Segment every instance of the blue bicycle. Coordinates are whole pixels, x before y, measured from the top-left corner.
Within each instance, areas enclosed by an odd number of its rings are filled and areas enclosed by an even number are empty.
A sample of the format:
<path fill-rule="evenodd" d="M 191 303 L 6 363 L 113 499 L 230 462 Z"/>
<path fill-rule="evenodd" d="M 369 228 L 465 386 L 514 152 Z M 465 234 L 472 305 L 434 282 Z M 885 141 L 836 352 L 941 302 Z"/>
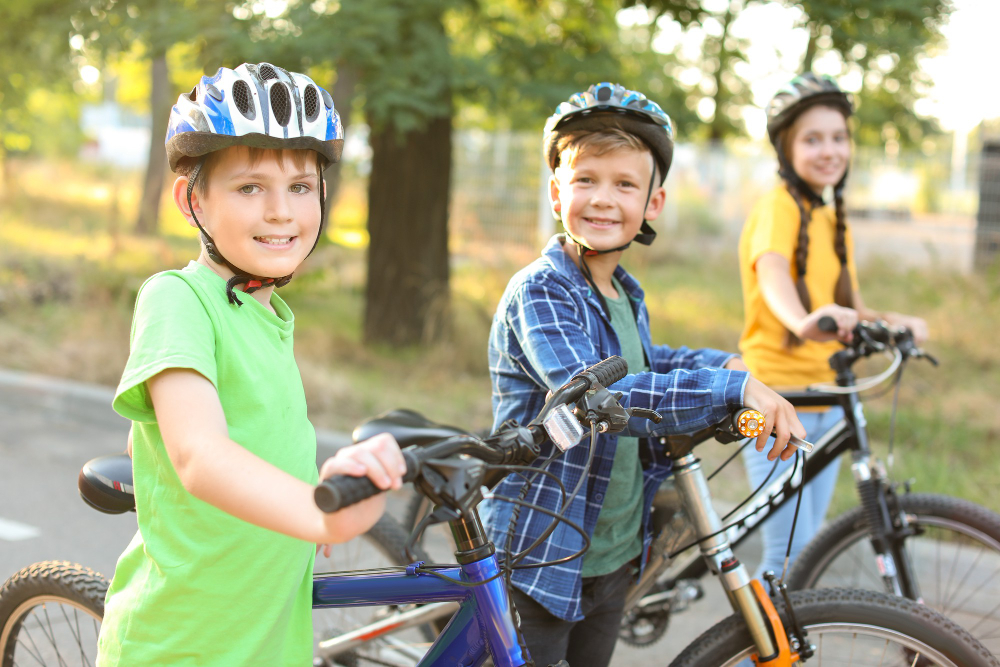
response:
<path fill-rule="evenodd" d="M 499 560 L 480 522 L 477 507 L 501 477 L 518 470 L 529 484 L 560 451 L 584 441 L 589 426 L 591 458 L 597 433 L 624 430 L 630 418 L 660 419 L 655 412 L 623 409 L 607 387 L 628 373 L 625 361 L 615 356 L 585 370 L 551 395 L 538 417 L 526 426 L 510 424 L 484 439 L 461 434 L 403 450 L 408 467 L 406 478 L 437 507 L 426 522 L 448 521 L 457 547 L 455 565 L 432 565 L 417 559 L 404 567 L 314 575 L 314 605 L 317 609 L 371 607 L 382 610 L 374 621 L 358 628 L 347 628 L 318 643 L 315 665 L 417 665 L 424 667 L 480 666 L 491 660 L 495 667 L 533 665 L 519 632 L 517 615 L 508 595 L 512 566 Z M 766 667 L 789 667 L 798 662 L 819 665 L 939 665 L 943 667 L 1000 667 L 1000 663 L 963 629 L 924 606 L 877 593 L 843 590 L 819 590 L 790 593 L 771 576 L 769 594 L 732 553 L 723 524 L 713 509 L 704 476 L 693 449 L 713 436 L 724 442 L 737 441 L 742 411 L 713 428 L 694 435 L 667 439 L 668 450 L 675 462 L 678 489 L 704 559 L 718 576 L 736 613 L 700 636 L 671 664 L 675 667 L 735 667 L 749 660 Z M 87 664 L 92 646 L 76 634 L 69 618 L 67 649 L 60 651 L 47 605 L 55 608 L 69 601 L 37 579 L 29 595 L 20 594 L 25 585 L 3 586 L 0 608 L 14 611 L 0 616 L 0 666 Z M 130 493 L 123 470 L 113 473 L 97 459 L 81 472 L 81 489 L 90 502 L 102 509 L 127 510 Z M 334 477 L 315 488 L 317 506 L 331 512 L 381 492 L 365 478 Z M 429 648 L 390 639 L 403 629 L 427 624 L 450 616 Z M 379 425 L 403 443 L 426 436 L 426 431 L 389 419 Z M 562 516 L 588 476 L 585 470 L 577 487 L 563 494 L 561 512 L 540 509 L 558 521 L 563 521 L 587 537 L 583 530 Z M 541 445 L 551 439 L 559 446 L 540 462 Z M 40 626 L 33 637 L 27 636 L 28 619 Z M 492 497 L 530 507 L 521 499 Z"/>

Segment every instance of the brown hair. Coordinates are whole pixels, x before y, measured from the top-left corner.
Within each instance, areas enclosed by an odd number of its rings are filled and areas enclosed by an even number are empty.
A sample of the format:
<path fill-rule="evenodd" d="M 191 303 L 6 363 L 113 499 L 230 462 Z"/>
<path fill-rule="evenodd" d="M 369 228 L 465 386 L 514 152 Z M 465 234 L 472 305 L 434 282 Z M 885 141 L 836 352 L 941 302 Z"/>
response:
<path fill-rule="evenodd" d="M 812 312 L 812 304 L 805 282 L 806 265 L 808 257 L 808 225 L 813 207 L 805 202 L 807 197 L 789 179 L 783 179 L 800 212 L 800 226 L 794 256 L 797 272 L 796 289 L 802 304 L 807 312 Z M 847 265 L 846 226 L 842 188 L 834 188 L 834 201 L 836 224 L 834 246 L 841 267 L 834 293 L 834 301 L 838 306 L 853 307 L 853 289 Z M 778 144 L 783 152 L 788 164 L 792 164 L 793 121 L 780 132 Z M 789 348 L 799 345 L 803 342 L 789 330 L 786 343 Z M 840 112 L 845 113 L 841 107 L 834 105 L 823 105 Z"/>
<path fill-rule="evenodd" d="M 275 159 L 283 170 L 285 158 L 290 159 L 297 169 L 304 170 L 307 166 L 311 155 L 315 155 L 317 168 L 321 178 L 325 162 L 322 156 L 310 149 L 280 149 L 238 145 L 228 148 L 239 148 L 246 151 L 247 159 L 251 168 L 256 166 L 265 159 Z M 207 154 L 204 158 L 204 163 L 199 173 L 195 184 L 195 188 L 201 196 L 205 196 L 208 187 L 209 177 L 216 165 L 222 152 L 228 149 L 221 149 Z M 184 157 L 179 160 L 175 169 L 176 173 L 190 178 L 201 157 Z"/>
<path fill-rule="evenodd" d="M 590 155 L 599 157 L 618 150 L 629 150 L 647 153 L 653 158 L 654 178 L 659 171 L 657 161 L 650 147 L 639 137 L 619 127 L 612 126 L 598 131 L 586 131 L 568 132 L 559 138 L 556 144 L 556 150 L 561 163 L 565 158 L 565 164 L 572 166 L 582 155 Z"/>

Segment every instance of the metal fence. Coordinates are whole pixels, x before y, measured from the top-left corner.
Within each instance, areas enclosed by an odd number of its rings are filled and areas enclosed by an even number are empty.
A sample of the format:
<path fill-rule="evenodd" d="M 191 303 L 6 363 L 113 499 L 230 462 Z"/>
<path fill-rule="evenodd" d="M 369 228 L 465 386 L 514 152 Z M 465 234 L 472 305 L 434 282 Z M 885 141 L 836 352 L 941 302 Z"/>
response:
<path fill-rule="evenodd" d="M 973 154 L 956 166 L 948 154 L 926 155 L 918 151 L 887 156 L 885 151 L 864 147 L 855 150 L 845 198 L 849 216 L 860 237 L 878 227 L 881 231 L 902 225 L 896 234 L 915 246 L 920 263 L 934 258 L 940 237 L 945 239 L 944 256 L 962 270 L 971 269 L 973 229 L 979 198 L 979 154 Z M 455 132 L 450 215 L 451 248 L 457 254 L 474 247 L 487 247 L 496 252 L 536 252 L 543 240 L 556 230 L 547 197 L 548 170 L 542 158 L 540 133 L 468 130 Z M 754 202 L 776 183 L 776 162 L 770 145 L 750 142 L 722 147 L 688 144 L 677 145 L 667 184 L 667 205 L 654 226 L 666 235 L 733 247 L 741 227 Z M 895 244 L 874 233 L 873 250 L 882 250 Z"/>

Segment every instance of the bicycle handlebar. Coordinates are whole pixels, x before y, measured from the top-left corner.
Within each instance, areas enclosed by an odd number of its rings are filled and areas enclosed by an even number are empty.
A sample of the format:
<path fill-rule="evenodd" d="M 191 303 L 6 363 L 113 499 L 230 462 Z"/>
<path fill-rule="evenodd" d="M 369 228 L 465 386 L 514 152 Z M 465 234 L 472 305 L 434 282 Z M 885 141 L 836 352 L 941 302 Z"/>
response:
<path fill-rule="evenodd" d="M 444 458 L 458 454 L 467 454 L 488 463 L 504 463 L 513 454 L 521 451 L 521 445 L 539 444 L 548 437 L 542 424 L 547 416 L 560 405 L 575 403 L 590 389 L 615 383 L 626 376 L 628 369 L 627 363 L 622 357 L 612 356 L 579 373 L 561 387 L 553 392 L 537 416 L 526 428 L 525 437 L 531 436 L 533 443 L 524 443 L 516 439 L 505 444 L 501 450 L 501 442 L 488 443 L 472 436 L 453 437 L 425 446 L 412 446 L 402 450 L 407 469 L 403 477 L 404 482 L 411 482 L 419 476 L 424 463 L 432 459 Z M 356 477 L 335 475 L 320 482 L 314 489 L 314 502 L 323 512 L 332 513 L 382 492 L 368 477 Z"/>
<path fill-rule="evenodd" d="M 853 330 L 852 342 L 844 344 L 858 353 L 856 358 L 867 356 L 888 346 L 898 349 L 902 354 L 904 358 L 925 358 L 933 364 L 938 365 L 937 360 L 917 346 L 913 338 L 912 331 L 905 327 L 895 327 L 882 322 L 859 321 Z M 835 319 L 829 316 L 825 316 L 818 319 L 817 326 L 821 331 L 828 333 L 836 333 L 838 329 Z"/>

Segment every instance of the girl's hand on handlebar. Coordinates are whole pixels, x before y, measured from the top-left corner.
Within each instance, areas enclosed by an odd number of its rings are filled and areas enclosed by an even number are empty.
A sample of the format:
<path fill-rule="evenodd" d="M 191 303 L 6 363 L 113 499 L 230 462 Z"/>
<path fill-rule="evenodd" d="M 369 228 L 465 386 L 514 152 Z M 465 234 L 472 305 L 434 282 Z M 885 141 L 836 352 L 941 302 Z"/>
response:
<path fill-rule="evenodd" d="M 752 376 L 748 380 L 744 393 L 743 403 L 747 407 L 754 408 L 765 416 L 765 428 L 757 438 L 756 445 L 757 452 L 763 452 L 768 439 L 773 432 L 775 438 L 773 446 L 767 455 L 768 460 L 775 460 L 779 455 L 782 460 L 788 460 L 795 452 L 797 448 L 789 442 L 790 435 L 794 433 L 797 437 L 805 438 L 806 432 L 798 418 L 794 408 L 788 401 Z"/>
<path fill-rule="evenodd" d="M 853 337 L 853 331 L 859 320 L 859 315 L 857 310 L 833 304 L 829 304 L 818 308 L 801 320 L 799 327 L 798 336 L 803 339 L 809 339 L 819 341 L 826 341 L 836 339 L 849 344 Z M 821 330 L 819 326 L 820 318 L 828 317 L 834 320 L 837 325 L 836 334 Z"/>
<path fill-rule="evenodd" d="M 929 339 L 929 330 L 925 320 L 918 317 L 894 313 L 886 313 L 885 316 L 886 321 L 893 326 L 902 327 L 909 329 L 913 336 L 914 343 L 918 346 L 925 342 Z"/>

